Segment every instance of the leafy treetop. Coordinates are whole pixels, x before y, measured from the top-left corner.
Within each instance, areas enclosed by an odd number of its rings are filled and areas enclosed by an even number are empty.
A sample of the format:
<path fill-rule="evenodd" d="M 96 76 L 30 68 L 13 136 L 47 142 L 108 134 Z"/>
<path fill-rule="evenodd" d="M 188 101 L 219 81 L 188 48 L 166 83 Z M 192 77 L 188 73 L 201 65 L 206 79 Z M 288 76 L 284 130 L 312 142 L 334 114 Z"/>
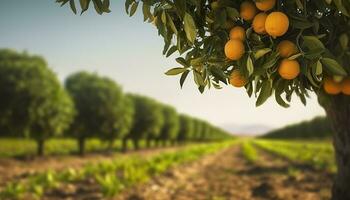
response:
<path fill-rule="evenodd" d="M 180 66 L 167 71 L 166 75 L 181 75 L 180 80 L 181 88 L 189 73 L 193 74 L 195 83 L 201 92 L 210 87 L 220 88 L 229 82 L 233 85 L 244 86 L 249 96 L 255 95 L 257 99 L 256 106 L 262 105 L 274 92 L 276 100 L 281 106 L 288 107 L 293 94 L 297 95 L 305 105 L 309 90 L 313 91 L 319 96 L 326 97 L 325 92 L 329 94 L 339 94 L 341 90 L 339 85 L 344 78 L 345 81 L 350 70 L 350 50 L 349 46 L 350 26 L 350 2 L 346 0 L 257 0 L 253 1 L 211 0 L 125 0 L 126 11 L 131 17 L 140 6 L 144 16 L 144 21 L 152 22 L 158 30 L 158 34 L 164 38 L 164 47 L 163 54 L 169 56 L 177 51 L 181 56 L 176 59 Z M 109 0 L 80 0 L 82 13 L 88 9 L 91 1 L 99 14 L 110 12 Z M 296 47 L 296 51 L 284 59 L 278 45 L 283 41 L 290 41 Z M 231 29 L 238 26 L 244 29 L 244 40 L 229 43 Z M 69 2 L 73 12 L 77 13 L 74 0 L 56 0 L 63 5 Z M 273 33 L 278 26 L 286 26 L 286 32 L 277 35 Z M 243 53 L 236 59 L 230 55 L 238 52 Z M 260 12 L 259 19 L 255 20 L 254 16 Z M 269 4 L 273 6 L 265 9 Z M 252 14 L 252 20 L 248 16 Z M 321 89 L 324 84 L 324 90 Z M 258 10 L 255 5 L 262 11 Z"/>

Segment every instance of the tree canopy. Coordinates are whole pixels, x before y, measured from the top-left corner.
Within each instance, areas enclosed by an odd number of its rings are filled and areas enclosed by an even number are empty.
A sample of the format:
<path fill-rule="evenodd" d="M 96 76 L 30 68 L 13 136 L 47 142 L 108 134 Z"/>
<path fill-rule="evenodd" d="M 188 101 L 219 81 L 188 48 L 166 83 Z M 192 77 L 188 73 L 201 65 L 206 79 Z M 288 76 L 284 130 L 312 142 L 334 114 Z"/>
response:
<path fill-rule="evenodd" d="M 79 72 L 69 76 L 66 80 L 66 87 L 71 96 L 75 104 L 77 114 L 68 133 L 73 135 L 81 141 L 81 153 L 83 153 L 84 140 L 89 137 L 98 136 L 103 139 L 113 140 L 119 136 L 119 134 L 125 134 L 123 128 L 125 121 L 122 116 L 130 113 L 124 109 L 125 102 L 123 102 L 123 96 L 121 88 L 113 81 L 105 77 L 101 77 L 96 74 L 93 74 L 85 72 Z M 123 117 L 129 117 L 128 115 Z"/>
<path fill-rule="evenodd" d="M 342 79 L 346 79 L 350 69 L 349 65 L 350 61 L 349 39 L 350 29 L 349 21 L 350 11 L 350 2 L 346 0 L 321 0 L 307 1 L 302 0 L 276 1 L 265 9 L 262 5 L 265 0 L 248 1 L 216 0 L 181 0 L 175 1 L 137 0 L 125 0 L 126 11 L 131 17 L 141 6 L 145 21 L 152 22 L 158 30 L 158 34 L 162 36 L 165 44 L 163 54 L 168 56 L 177 51 L 181 56 L 176 59 L 180 66 L 170 70 L 165 74 L 172 75 L 181 75 L 180 81 L 181 87 L 190 72 L 192 72 L 196 84 L 201 92 L 210 87 L 221 88 L 223 84 L 227 84 L 232 81 L 230 76 L 235 70 L 239 71 L 241 77 L 245 80 L 243 85 L 246 89 L 249 96 L 257 96 L 256 106 L 262 105 L 274 92 L 276 100 L 281 106 L 288 107 L 294 93 L 305 103 L 309 90 L 321 95 L 325 92 L 321 88 L 324 82 L 327 82 L 325 90 L 331 89 L 332 94 L 338 94 L 337 90 L 333 90 Z M 233 49 L 242 51 L 242 55 L 237 59 L 230 59 L 224 49 L 230 39 L 230 31 L 236 26 L 243 27 L 245 36 L 241 47 L 234 46 Z M 285 54 L 278 50 L 278 45 L 283 41 L 291 41 L 297 50 L 283 59 Z M 100 14 L 110 11 L 109 0 L 92 0 L 95 10 Z M 82 13 L 88 9 L 91 0 L 80 0 Z M 56 0 L 63 5 L 69 1 L 73 11 L 76 12 L 74 0 Z M 259 20 L 264 22 L 264 13 L 270 17 L 269 23 L 259 28 Z M 275 28 L 285 26 L 286 30 L 280 33 L 274 32 Z M 295 76 L 283 75 L 290 72 L 290 68 L 295 68 Z M 254 16 L 260 12 L 259 19 L 253 20 Z M 273 30 L 266 34 L 265 28 Z M 255 4 L 260 10 L 256 9 Z"/>
<path fill-rule="evenodd" d="M 12 136 L 16 135 L 21 136 L 29 137 L 38 141 L 38 153 L 42 154 L 44 141 L 51 136 L 56 136 L 63 133 L 69 126 L 74 114 L 73 104 L 69 96 L 59 82 L 56 76 L 48 67 L 44 59 L 38 56 L 33 56 L 26 53 L 20 53 L 10 50 L 0 50 L 0 94 L 1 98 L 0 102 L 0 129 L 4 132 L 6 132 Z"/>

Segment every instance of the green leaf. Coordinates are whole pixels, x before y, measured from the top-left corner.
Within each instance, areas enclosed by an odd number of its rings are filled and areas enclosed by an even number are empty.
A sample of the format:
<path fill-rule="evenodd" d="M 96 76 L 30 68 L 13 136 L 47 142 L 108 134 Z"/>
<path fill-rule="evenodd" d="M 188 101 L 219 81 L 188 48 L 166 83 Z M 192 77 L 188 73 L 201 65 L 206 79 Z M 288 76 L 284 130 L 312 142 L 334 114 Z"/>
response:
<path fill-rule="evenodd" d="M 81 8 L 82 9 L 81 14 L 87 10 L 88 10 L 89 6 L 91 0 L 80 0 L 80 4 Z"/>
<path fill-rule="evenodd" d="M 325 47 L 323 43 L 315 36 L 303 36 L 304 43 L 303 44 L 303 45 L 311 50 L 318 49 L 325 49 Z"/>
<path fill-rule="evenodd" d="M 237 9 L 230 7 L 226 7 L 226 11 L 228 16 L 231 20 L 237 21 L 237 20 L 240 16 L 240 15 Z"/>
<path fill-rule="evenodd" d="M 262 57 L 268 53 L 272 51 L 272 49 L 268 48 L 263 48 L 265 49 L 260 49 L 254 53 L 254 58 L 257 59 L 261 58 Z"/>
<path fill-rule="evenodd" d="M 333 0 L 335 4 L 340 12 L 348 17 L 350 17 L 350 14 L 343 4 L 342 0 Z"/>
<path fill-rule="evenodd" d="M 132 16 L 134 15 L 137 9 L 139 2 L 133 2 L 131 6 L 130 13 L 129 15 Z"/>
<path fill-rule="evenodd" d="M 179 68 L 173 68 L 167 71 L 165 74 L 170 76 L 173 75 L 177 75 L 186 71 L 188 71 L 188 69 L 187 68 L 183 68 L 177 67 Z"/>
<path fill-rule="evenodd" d="M 290 106 L 290 105 L 284 101 L 284 100 L 281 96 L 281 94 L 275 93 L 275 98 L 277 103 L 281 106 L 285 108 L 291 107 Z"/>
<path fill-rule="evenodd" d="M 250 56 L 250 54 L 247 59 L 247 64 L 246 64 L 249 77 L 250 76 L 253 74 L 254 70 L 253 62 Z"/>
<path fill-rule="evenodd" d="M 165 13 L 164 9 L 161 15 L 161 19 L 164 25 L 165 24 L 167 23 L 166 11 Z"/>
<path fill-rule="evenodd" d="M 321 62 L 320 61 L 319 59 L 316 64 L 315 74 L 317 75 L 317 76 L 322 74 L 323 70 L 323 67 Z"/>
<path fill-rule="evenodd" d="M 150 11 L 150 5 L 146 3 L 143 3 L 142 9 L 144 17 L 144 21 L 148 20 L 146 19 L 151 19 L 153 16 L 151 12 Z"/>
<path fill-rule="evenodd" d="M 337 61 L 333 59 L 329 58 L 322 58 L 321 61 L 323 65 L 324 66 L 334 75 L 346 76 L 347 74 L 347 72 L 343 69 L 345 68 L 341 67 Z"/>
<path fill-rule="evenodd" d="M 125 0 L 125 9 L 127 14 L 129 14 L 129 10 L 130 6 L 133 2 L 133 0 Z"/>
<path fill-rule="evenodd" d="M 276 52 L 272 53 L 269 57 L 266 58 L 267 61 L 262 65 L 262 68 L 267 69 L 268 69 L 276 65 L 277 62 L 279 57 L 278 52 Z"/>
<path fill-rule="evenodd" d="M 194 40 L 195 42 L 197 32 L 195 23 L 191 15 L 186 12 L 184 18 L 184 28 L 186 35 L 187 39 L 192 43 L 194 43 Z"/>
<path fill-rule="evenodd" d="M 176 57 L 176 61 L 183 66 L 187 68 L 189 67 L 189 66 L 186 60 L 182 57 L 178 57 L 177 59 Z"/>
<path fill-rule="evenodd" d="M 216 78 L 222 82 L 226 84 L 227 84 L 227 78 L 228 78 L 226 74 L 220 69 L 216 67 L 210 67 L 210 73 Z"/>
<path fill-rule="evenodd" d="M 339 40 L 341 46 L 343 50 L 346 50 L 348 46 L 349 42 L 349 38 L 347 34 L 344 33 L 340 35 Z"/>
<path fill-rule="evenodd" d="M 194 70 L 193 71 L 194 79 L 195 83 L 199 86 L 204 86 L 205 84 L 203 78 L 200 73 Z"/>
<path fill-rule="evenodd" d="M 271 96 L 272 92 L 272 85 L 270 80 L 267 80 L 262 83 L 262 87 L 260 93 L 256 102 L 256 105 L 257 107 L 261 105 Z"/>
<path fill-rule="evenodd" d="M 180 87 L 182 88 L 185 81 L 190 71 L 188 70 L 184 72 L 183 72 L 180 79 Z"/>
<path fill-rule="evenodd" d="M 170 15 L 168 14 L 167 13 L 167 18 L 168 24 L 173 32 L 177 35 L 178 35 L 178 32 L 176 27 Z"/>
<path fill-rule="evenodd" d="M 77 14 L 76 6 L 75 5 L 74 0 L 70 0 L 70 6 L 72 10 L 74 13 L 75 14 Z"/>
<path fill-rule="evenodd" d="M 177 49 L 177 46 L 172 46 L 168 51 L 166 55 L 166 57 L 168 57 L 174 53 Z"/>
<path fill-rule="evenodd" d="M 303 55 L 302 53 L 298 53 L 298 54 L 293 55 L 288 58 L 288 60 L 294 60 Z"/>

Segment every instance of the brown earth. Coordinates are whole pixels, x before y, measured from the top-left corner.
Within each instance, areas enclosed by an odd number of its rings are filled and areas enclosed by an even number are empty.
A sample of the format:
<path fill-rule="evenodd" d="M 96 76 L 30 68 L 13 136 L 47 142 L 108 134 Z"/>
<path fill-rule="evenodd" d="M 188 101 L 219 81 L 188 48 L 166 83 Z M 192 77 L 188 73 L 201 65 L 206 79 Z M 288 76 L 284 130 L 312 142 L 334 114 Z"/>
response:
<path fill-rule="evenodd" d="M 214 154 L 206 156 L 197 161 L 189 163 L 170 169 L 162 175 L 153 178 L 147 182 L 125 190 L 113 199 L 118 200 L 232 200 L 323 200 L 330 199 L 330 192 L 332 176 L 325 172 L 313 170 L 311 168 L 294 164 L 265 152 L 259 151 L 259 160 L 254 163 L 247 162 L 242 155 L 240 147 L 237 145 L 230 148 Z M 92 179 L 65 185 L 52 191 L 47 192 L 42 199 L 45 200 L 95 200 L 104 199 L 100 188 L 93 179 Z M 92 157 L 82 158 L 76 158 L 72 157 L 66 158 L 70 163 L 66 164 L 66 160 L 60 161 L 54 161 L 61 164 L 54 165 L 58 170 L 69 164 L 73 167 L 75 161 L 80 162 L 80 166 L 89 162 L 101 159 L 110 159 L 111 157 L 99 155 L 90 156 Z M 155 154 L 166 149 L 157 149 L 130 153 L 125 155 L 139 154 L 147 156 Z M 29 166 L 40 165 L 34 161 Z M 165 151 L 172 151 L 177 148 L 170 148 Z M 40 161 L 44 169 L 45 161 Z M 45 167 L 52 167 L 49 163 Z"/>
<path fill-rule="evenodd" d="M 331 175 L 308 168 L 298 166 L 281 159 L 275 157 L 265 152 L 259 152 L 259 159 L 256 164 L 248 163 L 242 156 L 239 147 L 233 147 L 214 156 L 209 156 L 197 162 L 171 170 L 164 175 L 155 178 L 147 184 L 137 186 L 126 191 L 115 199 L 142 200 L 202 200 L 232 200 L 317 200 L 330 199 Z"/>

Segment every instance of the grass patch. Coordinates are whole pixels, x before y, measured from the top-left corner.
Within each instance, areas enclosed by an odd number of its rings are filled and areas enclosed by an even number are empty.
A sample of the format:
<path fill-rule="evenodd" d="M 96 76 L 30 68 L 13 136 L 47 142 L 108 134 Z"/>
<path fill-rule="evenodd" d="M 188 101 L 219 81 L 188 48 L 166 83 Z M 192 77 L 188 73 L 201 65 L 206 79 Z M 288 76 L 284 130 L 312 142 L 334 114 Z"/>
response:
<path fill-rule="evenodd" d="M 321 169 L 326 170 L 331 172 L 335 172 L 336 168 L 334 156 L 334 151 L 331 143 L 327 142 L 323 142 L 317 141 L 318 142 L 302 141 L 294 141 L 272 140 L 255 140 L 254 143 L 261 148 L 292 161 L 297 163 L 306 164 L 310 165 L 316 169 Z"/>
<path fill-rule="evenodd" d="M 256 150 L 250 141 L 246 141 L 242 143 L 242 152 L 244 157 L 247 161 L 251 163 L 255 163 L 258 159 L 258 154 Z"/>

